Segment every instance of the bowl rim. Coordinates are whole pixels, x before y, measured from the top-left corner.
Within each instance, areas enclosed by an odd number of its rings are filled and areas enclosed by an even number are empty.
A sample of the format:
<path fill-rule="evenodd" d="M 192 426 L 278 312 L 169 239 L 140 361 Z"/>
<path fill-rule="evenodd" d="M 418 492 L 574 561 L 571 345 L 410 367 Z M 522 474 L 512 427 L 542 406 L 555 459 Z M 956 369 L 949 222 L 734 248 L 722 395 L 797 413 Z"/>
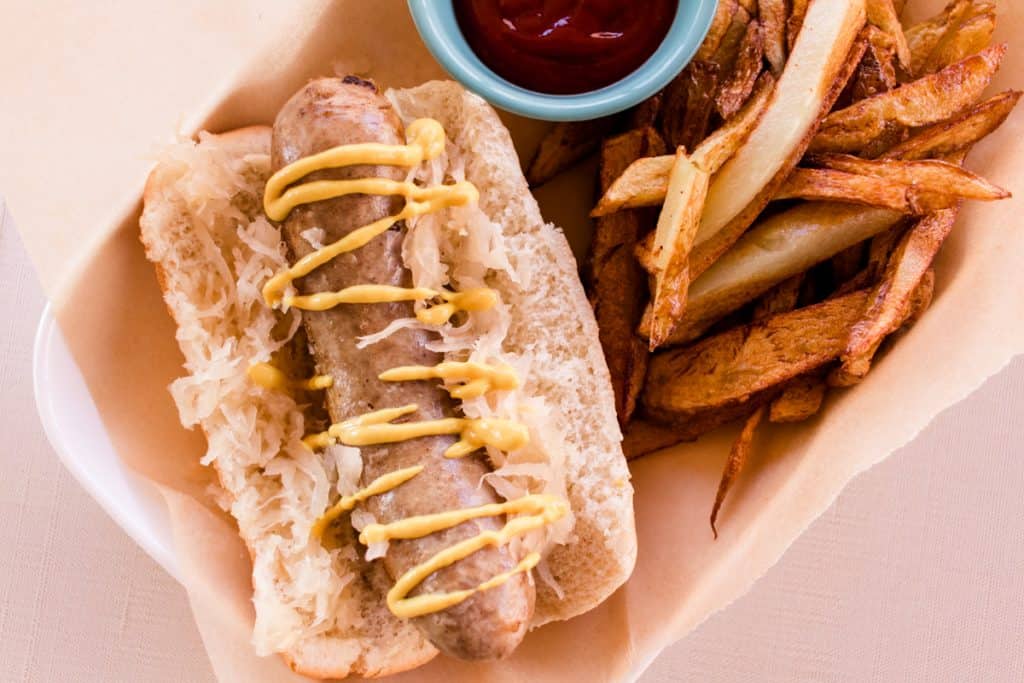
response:
<path fill-rule="evenodd" d="M 635 71 L 621 80 L 597 90 L 571 95 L 559 95 L 536 92 L 511 83 L 486 66 L 472 50 L 457 23 L 452 0 L 408 0 L 408 6 L 417 31 L 429 51 L 450 76 L 497 107 L 527 117 L 552 121 L 574 121 L 591 119 L 620 112 L 639 103 L 664 88 L 693 59 L 709 29 L 719 0 L 680 0 L 674 19 L 664 40 L 651 57 Z"/>

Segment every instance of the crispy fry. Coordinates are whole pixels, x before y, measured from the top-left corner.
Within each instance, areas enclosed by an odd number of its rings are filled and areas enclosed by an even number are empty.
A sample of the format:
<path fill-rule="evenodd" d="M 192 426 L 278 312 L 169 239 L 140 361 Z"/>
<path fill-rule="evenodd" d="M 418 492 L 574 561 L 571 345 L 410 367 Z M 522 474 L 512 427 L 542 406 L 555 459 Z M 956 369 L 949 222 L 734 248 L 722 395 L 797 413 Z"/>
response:
<path fill-rule="evenodd" d="M 732 73 L 723 83 L 716 98 L 716 109 L 723 120 L 728 120 L 736 114 L 751 95 L 758 78 L 762 71 L 764 55 L 764 42 L 760 23 L 755 20 L 748 23 Z"/>
<path fill-rule="evenodd" d="M 787 22 L 787 40 L 788 50 L 792 52 L 804 22 L 810 4 L 810 0 L 792 0 L 792 7 L 790 16 Z"/>
<path fill-rule="evenodd" d="M 1007 91 L 971 108 L 958 118 L 940 123 L 921 129 L 906 141 L 885 153 L 882 158 L 894 158 L 910 160 L 916 160 L 956 153 L 968 148 L 994 131 L 1005 121 L 1020 99 L 1022 93 L 1018 91 Z"/>
<path fill-rule="evenodd" d="M 686 315 L 669 340 L 670 344 L 688 343 L 702 334 L 720 319 L 761 295 L 779 283 L 802 272 L 846 249 L 902 222 L 903 216 L 890 210 L 846 204 L 820 203 L 806 203 L 763 220 L 752 228 L 730 251 L 691 284 Z M 645 330 L 642 324 L 639 332 L 644 335 Z"/>
<path fill-rule="evenodd" d="M 710 174 L 714 175 L 733 157 L 746 141 L 763 116 L 770 102 L 776 83 L 770 73 L 763 73 L 756 82 L 753 93 L 742 106 L 738 113 L 709 136 L 693 151 L 691 158 L 695 163 Z"/>
<path fill-rule="evenodd" d="M 928 74 L 933 73 L 961 60 L 986 48 L 990 45 L 996 26 L 996 15 L 994 10 L 970 17 L 955 30 L 948 31 L 924 62 L 917 73 Z"/>
<path fill-rule="evenodd" d="M 862 319 L 854 326 L 842 355 L 843 372 L 850 377 L 863 377 L 868 373 L 873 355 L 884 338 L 900 327 L 905 317 L 914 292 L 920 284 L 938 252 L 953 228 L 958 214 L 958 209 L 954 208 L 930 214 L 908 231 L 891 257 L 881 283 L 874 290 Z"/>
<path fill-rule="evenodd" d="M 744 144 L 716 176 L 709 191 L 706 209 L 691 258 L 691 274 L 696 277 L 728 250 L 756 219 L 797 164 L 816 131 L 820 114 L 829 110 L 844 88 L 860 60 L 867 43 L 857 37 L 864 21 L 863 1 L 835 0 L 817 0 L 809 6 L 807 20 L 815 29 L 802 32 L 785 71 L 761 119 Z"/>
<path fill-rule="evenodd" d="M 934 269 L 929 269 L 925 273 L 912 295 L 909 303 L 902 311 L 895 331 L 879 340 L 877 344 L 862 357 L 856 367 L 850 369 L 845 365 L 841 365 L 833 370 L 828 376 L 826 380 L 828 387 L 847 388 L 860 384 L 869 372 L 879 349 L 886 339 L 892 338 L 913 326 L 930 306 L 933 299 L 935 283 Z"/>
<path fill-rule="evenodd" d="M 614 181 L 590 215 L 596 217 L 608 215 L 623 209 L 658 206 L 664 202 L 668 188 L 670 174 L 675 162 L 675 158 L 672 154 L 640 159 L 630 165 L 622 175 Z"/>
<path fill-rule="evenodd" d="M 694 61 L 672 82 L 665 92 L 662 120 L 662 134 L 667 144 L 672 148 L 683 147 L 688 150 L 694 149 L 707 135 L 708 127 L 718 86 L 720 66 L 712 62 Z"/>
<path fill-rule="evenodd" d="M 935 275 L 934 268 L 930 268 L 925 273 L 920 283 L 915 291 L 910 304 L 907 318 L 903 323 L 900 330 L 907 330 L 919 321 L 924 314 L 930 307 L 933 302 L 935 286 Z"/>
<path fill-rule="evenodd" d="M 624 435 L 622 447 L 627 459 L 632 460 L 696 438 L 697 437 L 683 432 L 676 428 L 662 426 L 640 419 L 633 419 L 624 430 Z"/>
<path fill-rule="evenodd" d="M 819 374 L 815 373 L 794 379 L 770 405 L 769 421 L 773 423 L 796 423 L 805 421 L 813 417 L 820 411 L 827 389 L 827 384 Z"/>
<path fill-rule="evenodd" d="M 739 8 L 738 0 L 719 0 L 716 11 L 707 35 L 695 56 L 695 61 L 710 61 L 719 48 L 726 33 L 729 29 Z"/>
<path fill-rule="evenodd" d="M 830 261 L 830 267 L 833 287 L 837 288 L 854 278 L 862 269 L 865 259 L 865 243 L 859 243 L 836 254 Z"/>
<path fill-rule="evenodd" d="M 830 114 L 823 122 L 820 130 L 809 147 L 812 152 L 852 152 L 862 150 L 886 130 L 887 124 L 908 127 L 926 126 L 950 118 L 977 101 L 997 70 L 1006 51 L 1006 45 L 995 46 L 935 73 L 891 91 L 857 103 L 845 109 Z"/>
<path fill-rule="evenodd" d="M 692 346 L 655 355 L 651 361 L 642 400 L 648 415 L 662 423 L 686 425 L 687 421 L 711 414 L 726 415 L 735 410 L 734 416 L 771 399 L 782 386 L 794 378 L 815 370 L 836 359 L 843 351 L 852 327 L 860 318 L 868 299 L 868 291 L 863 291 L 773 317 L 760 323 L 739 327 L 701 341 Z"/>
<path fill-rule="evenodd" d="M 709 183 L 709 174 L 692 163 L 683 150 L 678 150 L 670 179 L 666 200 L 656 227 L 653 255 L 655 263 L 654 285 L 652 300 L 653 317 L 649 339 L 650 350 L 654 351 L 668 338 L 685 309 L 689 281 L 688 258 L 699 223 Z"/>
<path fill-rule="evenodd" d="M 911 52 L 911 73 L 919 74 L 924 63 L 949 29 L 956 26 L 972 8 L 972 0 L 952 0 L 940 13 L 927 20 L 908 28 L 905 33 Z"/>
<path fill-rule="evenodd" d="M 872 238 L 869 245 L 867 270 L 871 283 L 877 283 L 882 277 L 890 258 L 906 231 L 906 225 L 900 225 L 883 232 Z"/>
<path fill-rule="evenodd" d="M 658 92 L 635 107 L 629 114 L 629 129 L 655 127 L 660 116 L 664 97 L 664 92 Z"/>
<path fill-rule="evenodd" d="M 915 214 L 911 194 L 906 186 L 893 184 L 881 178 L 859 175 L 828 169 L 814 169 L 800 168 L 795 170 L 775 198 L 779 200 L 790 199 L 800 199 L 816 201 L 836 201 L 890 209 L 905 214 Z M 956 201 L 954 197 L 949 199 L 950 204 Z"/>
<path fill-rule="evenodd" d="M 732 72 L 737 61 L 742 44 L 752 17 L 741 5 L 733 17 L 731 24 L 727 30 L 718 48 L 709 61 L 720 66 L 723 77 Z"/>
<path fill-rule="evenodd" d="M 926 62 L 946 36 L 957 31 L 961 24 L 978 15 L 994 12 L 996 3 L 986 0 L 952 0 L 944 10 L 934 17 L 910 28 L 905 32 L 912 55 L 911 72 L 916 75 L 922 75 Z"/>
<path fill-rule="evenodd" d="M 867 49 L 849 88 L 851 102 L 857 102 L 894 89 L 897 85 L 897 78 L 895 66 L 895 50 L 888 35 L 871 25 L 867 33 L 868 40 Z"/>
<path fill-rule="evenodd" d="M 760 322 L 777 315 L 791 311 L 797 307 L 804 280 L 805 274 L 801 273 L 784 281 L 768 292 L 758 301 L 754 309 L 752 317 L 752 322 Z"/>
<path fill-rule="evenodd" d="M 559 123 L 552 126 L 542 140 L 530 164 L 526 175 L 531 187 L 542 185 L 596 151 L 600 145 L 601 139 L 611 133 L 617 122 L 617 117 L 606 117 L 588 121 Z"/>
<path fill-rule="evenodd" d="M 599 334 L 611 375 L 618 417 L 624 425 L 633 412 L 646 370 L 647 355 L 646 344 L 635 336 L 634 329 L 645 304 L 646 276 L 631 257 L 635 244 L 646 225 L 646 217 L 636 212 L 622 212 L 596 220 L 590 257 L 590 294 L 599 328 Z M 606 187 L 636 158 L 644 154 L 663 154 L 664 146 L 654 129 L 632 131 L 606 141 L 602 149 L 601 184 Z"/>
<path fill-rule="evenodd" d="M 665 155 L 637 160 L 613 184 L 601 199 L 591 215 L 596 216 L 607 215 L 623 208 L 636 208 L 663 204 L 668 186 L 668 178 L 674 163 L 674 155 Z M 754 93 L 736 116 L 703 141 L 694 151 L 690 158 L 697 166 L 712 175 L 739 149 L 761 117 L 769 101 L 775 80 L 766 72 L 759 80 Z"/>
<path fill-rule="evenodd" d="M 906 69 L 911 69 L 911 52 L 896 10 L 891 0 L 867 0 L 866 7 L 868 21 L 886 33 L 892 38 L 899 63 Z"/>
<path fill-rule="evenodd" d="M 762 27 L 765 57 L 771 66 L 772 73 L 777 77 L 782 74 L 788 54 L 786 38 L 787 6 L 786 0 L 758 0 L 758 17 Z"/>
<path fill-rule="evenodd" d="M 960 165 L 941 160 L 922 160 L 912 161 L 891 159 L 867 160 L 852 156 L 839 154 L 809 155 L 808 161 L 813 164 L 841 171 L 880 178 L 893 182 L 910 186 L 924 193 L 948 193 L 967 199 L 989 201 L 1008 198 L 1011 194 L 977 175 L 964 169 Z"/>
<path fill-rule="evenodd" d="M 958 166 L 941 160 L 906 161 L 889 159 L 872 161 L 845 155 L 810 155 L 807 162 L 825 167 L 821 169 L 797 169 L 776 197 L 780 199 L 795 198 L 851 202 L 887 208 L 910 214 L 920 215 L 953 206 L 961 199 L 988 201 L 1009 198 L 1009 192 Z"/>
<path fill-rule="evenodd" d="M 742 430 L 733 445 L 717 491 L 715 500 L 710 517 L 710 523 L 715 539 L 719 538 L 716 524 L 719 512 L 729 491 L 741 473 L 749 457 L 755 433 L 765 414 L 765 406 L 760 406 L 746 421 Z"/>

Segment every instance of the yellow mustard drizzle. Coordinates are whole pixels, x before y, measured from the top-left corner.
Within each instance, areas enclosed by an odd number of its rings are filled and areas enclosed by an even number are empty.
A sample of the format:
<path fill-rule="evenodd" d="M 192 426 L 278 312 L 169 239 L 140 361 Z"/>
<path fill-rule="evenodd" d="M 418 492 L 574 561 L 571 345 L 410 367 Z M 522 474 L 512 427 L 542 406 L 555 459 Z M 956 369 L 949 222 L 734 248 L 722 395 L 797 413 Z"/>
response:
<path fill-rule="evenodd" d="M 471 183 L 463 181 L 448 185 L 420 187 L 411 182 L 377 178 L 336 181 L 315 181 L 289 187 L 293 183 L 318 170 L 353 165 L 387 165 L 411 167 L 436 158 L 444 151 L 446 141 L 444 128 L 432 119 L 421 119 L 411 123 L 406 130 L 407 145 L 385 145 L 374 143 L 341 146 L 294 162 L 275 173 L 267 183 L 264 194 L 264 211 L 270 219 L 281 221 L 298 205 L 354 194 L 398 195 L 406 198 L 406 205 L 397 215 L 386 217 L 353 231 L 341 239 L 301 258 L 292 266 L 275 275 L 264 285 L 263 294 L 267 304 L 275 308 L 283 303 L 284 292 L 293 281 L 308 274 L 341 254 L 358 249 L 403 220 L 457 206 L 463 206 L 477 202 L 480 194 Z"/>
<path fill-rule="evenodd" d="M 408 301 L 431 302 L 415 314 L 424 324 L 443 325 L 461 311 L 486 311 L 497 305 L 497 292 L 485 287 L 458 292 L 368 284 L 303 296 L 285 295 L 293 282 L 342 254 L 359 249 L 401 221 L 449 208 L 477 203 L 480 193 L 467 181 L 428 187 L 384 178 L 298 182 L 319 170 L 355 165 L 386 165 L 410 168 L 440 156 L 445 150 L 446 134 L 441 124 L 431 119 L 419 119 L 407 126 L 405 146 L 371 143 L 340 146 L 294 162 L 275 173 L 267 183 L 264 195 L 264 211 L 271 220 L 283 221 L 296 206 L 353 194 L 400 196 L 407 201 L 401 212 L 356 229 L 341 239 L 311 253 L 269 279 L 261 291 L 268 306 L 323 311 L 338 305 Z M 387 604 L 395 616 L 410 618 L 442 610 L 483 591 L 499 586 L 516 574 L 530 571 L 541 559 L 539 552 L 530 553 L 511 570 L 497 575 L 474 588 L 408 598 L 408 594 L 428 576 L 485 547 L 505 545 L 512 539 L 563 518 L 568 512 L 567 502 L 549 495 L 530 495 L 512 501 L 403 519 L 385 525 L 375 524 L 365 528 L 359 538 L 364 544 L 391 539 L 415 539 L 480 517 L 504 515 L 512 516 L 499 531 L 487 531 L 460 542 L 405 572 L 388 593 Z M 392 422 L 418 410 L 416 404 L 371 412 L 331 426 L 326 432 L 310 435 L 302 440 L 311 448 L 323 448 L 338 442 L 354 447 L 395 442 L 435 435 L 458 435 L 459 440 L 445 451 L 445 457 L 460 458 L 486 446 L 512 452 L 529 443 L 527 427 L 514 421 L 488 418 L 451 418 L 396 424 Z M 435 378 L 458 384 L 447 389 L 454 398 L 476 398 L 490 391 L 515 389 L 520 383 L 511 367 L 447 361 L 434 367 L 410 366 L 391 369 L 380 376 L 381 381 L 410 381 Z M 356 493 L 341 498 L 316 521 L 310 532 L 318 540 L 338 517 L 372 496 L 384 494 L 421 473 L 422 465 L 384 474 Z M 331 377 L 317 377 L 297 383 L 269 364 L 256 364 L 248 370 L 253 382 L 269 388 L 325 388 L 332 385 Z"/>
<path fill-rule="evenodd" d="M 495 366 L 472 362 L 445 361 L 435 366 L 406 366 L 394 368 L 379 375 L 381 381 L 397 382 L 438 379 L 448 382 L 454 382 L 457 386 L 445 386 L 452 397 L 461 400 L 475 399 L 492 391 L 505 391 L 517 389 L 519 385 L 518 377 L 512 368 L 506 365 Z"/>
<path fill-rule="evenodd" d="M 417 319 L 425 324 L 442 325 L 458 312 L 463 311 L 477 312 L 492 309 L 497 303 L 497 292 L 488 288 L 476 288 L 459 292 L 439 291 L 428 288 L 408 288 L 386 285 L 365 284 L 352 286 L 335 292 L 325 292 L 299 296 L 283 296 L 282 301 L 285 306 L 315 311 L 327 310 L 339 304 L 365 304 L 407 301 L 424 301 L 432 299 L 440 299 L 445 302 L 422 309 L 416 313 Z"/>
<path fill-rule="evenodd" d="M 386 474 L 379 477 L 362 489 L 348 496 L 344 496 L 324 513 L 313 525 L 311 532 L 314 538 L 322 539 L 327 527 L 345 512 L 352 510 L 358 504 L 375 495 L 383 494 L 404 483 L 418 474 L 423 470 L 423 466 L 414 466 Z"/>
<path fill-rule="evenodd" d="M 282 371 L 269 363 L 259 362 L 250 366 L 247 371 L 248 377 L 257 385 L 267 389 L 282 391 L 290 389 L 313 391 L 329 388 L 333 385 L 333 378 L 326 375 L 316 375 L 308 379 L 298 380 L 290 378 Z"/>
<path fill-rule="evenodd" d="M 514 421 L 492 418 L 450 418 L 393 424 L 392 421 L 418 411 L 418 405 L 411 405 L 374 411 L 330 426 L 327 431 L 307 436 L 302 441 L 312 449 L 324 448 L 336 442 L 355 447 L 399 442 L 423 437 L 447 435 L 459 435 L 459 440 L 444 452 L 446 458 L 463 457 L 485 446 L 491 446 L 504 451 L 513 451 L 523 447 L 529 442 L 529 433 L 525 426 Z"/>
<path fill-rule="evenodd" d="M 440 530 L 451 528 L 468 520 L 484 516 L 513 515 L 500 530 L 484 531 L 439 552 L 426 561 L 406 571 L 387 594 L 387 604 L 392 613 L 401 618 L 411 618 L 441 610 L 463 601 L 475 593 L 500 585 L 517 573 L 531 570 L 541 560 L 539 552 L 529 553 L 512 571 L 501 574 L 474 588 L 412 597 L 407 597 L 412 590 L 433 573 L 454 563 L 487 546 L 503 546 L 513 538 L 543 527 L 564 517 L 568 511 L 568 504 L 558 497 L 541 494 L 535 494 L 502 503 L 409 518 L 384 525 L 369 524 L 360 535 L 360 541 L 367 545 L 377 540 L 417 538 Z"/>

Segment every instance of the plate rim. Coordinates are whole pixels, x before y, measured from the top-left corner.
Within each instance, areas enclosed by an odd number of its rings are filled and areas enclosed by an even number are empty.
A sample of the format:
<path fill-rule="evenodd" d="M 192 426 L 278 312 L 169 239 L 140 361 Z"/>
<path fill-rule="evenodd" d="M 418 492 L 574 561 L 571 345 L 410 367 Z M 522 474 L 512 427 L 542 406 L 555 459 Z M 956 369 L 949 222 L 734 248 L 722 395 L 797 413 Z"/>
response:
<path fill-rule="evenodd" d="M 166 530 L 156 527 L 148 515 L 133 516 L 111 496 L 82 458 L 77 456 L 73 445 L 69 442 L 57 418 L 52 401 L 50 376 L 55 345 L 59 344 L 71 356 L 53 312 L 52 303 L 47 302 L 38 322 L 34 339 L 32 357 L 32 380 L 35 406 L 47 439 L 63 465 L 101 508 L 135 543 L 178 583 L 184 585 L 180 572 L 166 503 L 155 485 L 130 469 L 120 459 L 115 448 L 113 455 L 127 487 L 139 498 L 146 497 L 166 515 Z M 73 358 L 69 358 L 76 370 L 81 372 Z M 96 410 L 95 404 L 89 395 L 91 409 Z M 136 507 L 146 504 L 139 500 L 135 500 Z M 101 417 L 99 427 L 106 433 Z"/>

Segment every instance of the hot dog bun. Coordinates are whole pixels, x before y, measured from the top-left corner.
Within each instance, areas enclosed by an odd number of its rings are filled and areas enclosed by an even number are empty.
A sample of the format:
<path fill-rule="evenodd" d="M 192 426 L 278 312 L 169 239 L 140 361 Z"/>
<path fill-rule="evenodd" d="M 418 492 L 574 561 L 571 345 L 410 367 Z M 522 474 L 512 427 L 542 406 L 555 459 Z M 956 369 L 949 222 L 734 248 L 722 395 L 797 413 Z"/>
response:
<path fill-rule="evenodd" d="M 154 262 L 166 303 L 175 321 L 188 375 L 171 386 L 184 425 L 203 428 L 210 446 L 205 461 L 215 467 L 223 489 L 221 504 L 232 513 L 253 559 L 256 651 L 282 654 L 298 672 L 315 677 L 381 676 L 412 668 L 431 659 L 437 652 L 412 625 L 391 615 L 381 597 L 390 585 L 378 562 L 365 562 L 353 535 L 329 552 L 309 536 L 309 527 L 327 505 L 331 489 L 350 487 L 361 466 L 352 449 L 338 448 L 314 455 L 298 442 L 304 432 L 303 413 L 291 397 L 256 387 L 245 374 L 250 364 L 270 358 L 301 367 L 309 363 L 301 337 L 290 337 L 296 323 L 261 304 L 261 282 L 287 263 L 280 231 L 263 217 L 260 200 L 269 172 L 270 129 L 255 126 L 178 145 L 168 151 L 148 180 L 140 227 L 148 258 Z M 426 116 L 440 120 L 464 164 L 465 177 L 480 189 L 480 209 L 501 228 L 508 259 L 519 273 L 530 273 L 529 284 L 498 276 L 491 284 L 510 305 L 511 319 L 504 346 L 531 359 L 526 391 L 544 400 L 564 443 L 564 462 L 560 467 L 576 524 L 567 542 L 552 547 L 545 564 L 555 582 L 538 579 L 533 627 L 579 614 L 596 606 L 628 578 L 635 561 L 636 543 L 629 475 L 621 449 L 611 387 L 594 319 L 577 275 L 576 263 L 560 230 L 544 222 L 522 175 L 509 134 L 488 104 L 449 81 L 388 93 L 404 121 Z"/>

